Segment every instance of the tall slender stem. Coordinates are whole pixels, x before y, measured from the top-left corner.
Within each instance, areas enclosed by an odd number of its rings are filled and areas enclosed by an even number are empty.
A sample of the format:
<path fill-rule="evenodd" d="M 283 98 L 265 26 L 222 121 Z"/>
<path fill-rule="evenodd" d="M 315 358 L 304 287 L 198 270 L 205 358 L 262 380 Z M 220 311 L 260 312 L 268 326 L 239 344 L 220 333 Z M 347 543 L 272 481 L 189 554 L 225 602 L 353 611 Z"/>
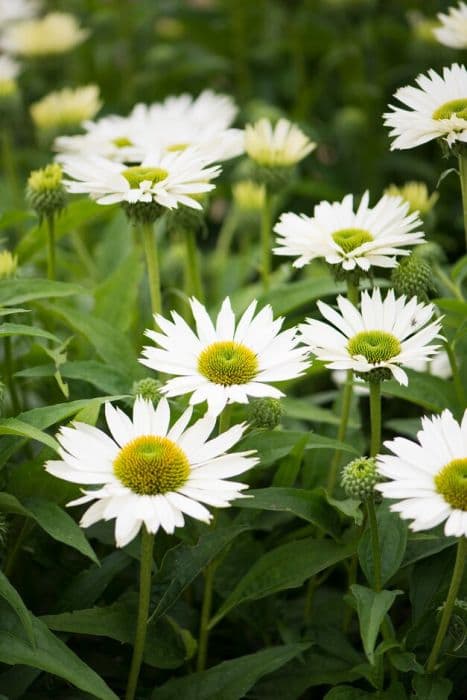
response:
<path fill-rule="evenodd" d="M 455 353 L 450 343 L 446 342 L 444 345 L 451 369 L 456 396 L 459 406 L 459 411 L 463 411 L 466 404 L 466 400 L 463 382 L 460 373 Z"/>
<path fill-rule="evenodd" d="M 458 592 L 462 581 L 467 550 L 467 539 L 463 537 L 458 540 L 456 559 L 447 598 L 443 610 L 439 626 L 431 652 L 428 659 L 426 669 L 428 673 L 432 673 L 435 669 L 437 661 L 449 624 L 452 614 Z"/>
<path fill-rule="evenodd" d="M 138 610 L 135 640 L 132 659 L 126 692 L 125 696 L 125 700 L 134 700 L 137 687 L 138 679 L 143 657 L 146 637 L 149 607 L 150 603 L 151 579 L 153 560 L 154 535 L 149 533 L 144 525 L 141 532 L 140 584 Z"/>
<path fill-rule="evenodd" d="M 467 247 L 467 154 L 461 153 L 459 156 L 459 173 L 461 188 L 462 197 L 463 215 L 464 228 L 466 243 L 466 249 Z"/>
<path fill-rule="evenodd" d="M 11 407 L 14 414 L 18 414 L 20 411 L 20 403 L 15 381 L 14 378 L 14 363 L 12 350 L 11 337 L 6 335 L 4 338 L 4 365 L 5 377 L 10 397 Z"/>
<path fill-rule="evenodd" d="M 366 502 L 369 528 L 370 528 L 372 552 L 373 566 L 373 575 L 374 591 L 380 591 L 382 587 L 381 564 L 381 557 L 379 535 L 375 507 L 373 498 L 370 497 Z"/>
<path fill-rule="evenodd" d="M 213 560 L 206 568 L 205 574 L 203 600 L 202 605 L 198 646 L 197 671 L 201 671 L 205 669 L 206 664 L 209 636 L 209 624 L 212 605 L 214 577 L 216 564 Z"/>
<path fill-rule="evenodd" d="M 142 227 L 143 239 L 146 261 L 152 310 L 153 314 L 160 314 L 162 311 L 162 305 L 160 283 L 160 277 L 157 247 L 157 243 L 154 236 L 153 225 L 150 223 L 145 223 Z"/>
<path fill-rule="evenodd" d="M 14 205 L 18 205 L 19 195 L 18 178 L 14 153 L 14 149 L 12 143 L 12 137 L 10 129 L 3 125 L 1 131 L 1 152 L 2 164 L 5 176 L 10 192 L 10 196 Z"/>
<path fill-rule="evenodd" d="M 55 219 L 54 214 L 49 214 L 46 219 L 47 225 L 47 264 L 48 280 L 56 280 L 56 265 L 55 242 Z"/>
<path fill-rule="evenodd" d="M 197 248 L 195 231 L 191 228 L 186 228 L 184 232 L 186 251 L 186 290 L 187 296 L 194 295 L 199 301 L 204 302 L 204 294 L 199 261 L 199 257 Z"/>
<path fill-rule="evenodd" d="M 374 457 L 379 453 L 381 442 L 381 386 L 380 382 L 369 382 L 370 398 L 371 441 L 370 446 L 370 456 Z M 379 592 L 382 586 L 381 567 L 381 556 L 379 536 L 374 500 L 371 496 L 367 501 L 368 522 L 371 536 L 373 566 L 374 574 L 374 589 Z"/>
<path fill-rule="evenodd" d="M 268 291 L 270 286 L 271 256 L 271 207 L 270 194 L 267 188 L 265 188 L 265 193 L 261 216 L 261 242 L 262 256 L 261 273 L 264 293 Z"/>

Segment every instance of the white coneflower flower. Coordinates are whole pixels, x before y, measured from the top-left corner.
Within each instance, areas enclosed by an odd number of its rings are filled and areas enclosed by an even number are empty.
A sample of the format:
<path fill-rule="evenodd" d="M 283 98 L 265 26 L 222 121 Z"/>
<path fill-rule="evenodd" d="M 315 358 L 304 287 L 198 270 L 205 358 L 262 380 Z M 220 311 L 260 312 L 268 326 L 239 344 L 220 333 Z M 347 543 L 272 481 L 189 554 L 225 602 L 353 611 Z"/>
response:
<path fill-rule="evenodd" d="M 93 121 L 86 120 L 81 125 L 86 132 L 82 134 L 57 137 L 54 142 L 54 150 L 63 155 L 67 154 L 99 156 L 115 161 L 125 163 L 134 163 L 142 160 L 148 149 L 143 150 L 140 145 L 135 144 L 135 134 L 138 133 L 141 140 L 141 132 L 146 133 L 145 125 L 134 119 L 112 115 Z"/>
<path fill-rule="evenodd" d="M 263 118 L 254 124 L 247 124 L 245 131 L 245 150 L 250 158 L 258 165 L 269 168 L 283 168 L 292 167 L 315 149 L 316 144 L 310 141 L 306 135 L 295 125 L 282 117 L 274 127 L 267 118 Z"/>
<path fill-rule="evenodd" d="M 385 194 L 394 197 L 400 197 L 409 203 L 409 213 L 417 212 L 422 215 L 426 215 L 432 210 L 439 198 L 438 192 L 429 193 L 426 183 L 415 181 L 410 181 L 399 187 L 393 184 L 386 188 Z"/>
<path fill-rule="evenodd" d="M 404 247 L 418 244 L 424 242 L 424 232 L 415 230 L 423 224 L 416 213 L 408 214 L 409 204 L 398 197 L 383 196 L 373 208 L 369 207 L 369 193 L 365 192 L 356 213 L 354 212 L 352 195 L 348 195 L 340 202 L 322 202 L 315 207 L 312 217 L 290 213 L 284 213 L 274 228 L 279 246 L 273 249 L 275 254 L 283 256 L 298 256 L 293 265 L 300 268 L 316 258 L 324 258 L 330 265 L 338 265 L 347 271 L 358 269 L 366 271 L 373 267 L 395 267 L 397 263 L 396 256 L 410 254 Z"/>
<path fill-rule="evenodd" d="M 445 521 L 444 532 L 446 536 L 467 537 L 467 410 L 464 414 L 461 425 L 454 419 L 450 411 L 445 410 L 441 415 L 422 419 L 422 428 L 417 435 L 417 442 L 401 437 L 383 443 L 393 454 L 389 455 L 379 455 L 377 465 L 379 474 L 392 480 L 385 483 L 380 483 L 376 487 L 387 499 L 403 499 L 391 506 L 391 510 L 400 513 L 402 518 L 412 520 L 410 527 L 413 531 L 428 530 Z"/>
<path fill-rule="evenodd" d="M 196 97 L 186 93 L 176 96 L 169 96 L 161 103 L 155 103 L 148 108 L 153 114 L 154 118 L 173 120 L 183 120 L 187 122 L 194 123 L 201 127 L 213 123 L 220 129 L 226 129 L 232 124 L 239 110 L 230 96 L 216 93 L 210 90 L 205 90 Z"/>
<path fill-rule="evenodd" d="M 467 142 L 467 71 L 465 66 L 454 64 L 449 68 L 444 68 L 442 76 L 431 69 L 427 75 L 419 75 L 416 81 L 419 87 L 408 86 L 399 89 L 395 94 L 395 98 L 410 109 L 406 109 L 390 105 L 391 111 L 384 115 L 385 125 L 391 127 L 390 136 L 394 138 L 390 149 L 408 149 L 418 146 L 434 139 L 443 138 L 450 147 L 455 141 Z"/>
<path fill-rule="evenodd" d="M 116 519 L 115 532 L 117 546 L 123 547 L 136 536 L 143 524 L 149 533 L 155 533 L 160 527 L 169 533 L 184 525 L 184 514 L 208 523 L 212 516 L 203 503 L 216 507 L 228 507 L 232 500 L 241 497 L 245 484 L 227 481 L 229 477 L 239 475 L 254 466 L 259 461 L 251 456 L 254 452 L 225 453 L 241 439 L 246 424 L 236 425 L 209 441 L 216 419 L 207 415 L 187 429 L 192 411 L 189 407 L 170 428 L 170 409 L 166 399 L 161 399 L 155 410 L 152 402 L 136 397 L 132 420 L 110 404 L 106 404 L 106 419 L 111 437 L 99 429 L 83 423 L 75 423 L 73 427 L 62 427 L 57 436 L 60 446 L 61 461 L 48 461 L 45 466 L 47 471 L 57 477 L 75 483 L 103 486 L 98 489 L 84 492 L 84 496 L 67 505 L 76 505 L 96 501 L 82 516 L 81 525 L 86 528 L 100 520 Z"/>
<path fill-rule="evenodd" d="M 160 316 L 154 317 L 161 331 L 146 330 L 146 335 L 160 347 L 145 347 L 140 362 L 153 370 L 178 376 L 166 382 L 161 391 L 170 397 L 191 393 L 190 404 L 196 404 L 207 401 L 209 412 L 218 415 L 228 403 L 248 403 L 249 397 L 282 397 L 283 393 L 268 383 L 296 378 L 303 374 L 309 364 L 306 359 L 308 354 L 305 348 L 297 348 L 296 328 L 282 331 L 283 318 L 274 319 L 271 307 L 266 305 L 254 318 L 257 302 L 253 301 L 236 324 L 229 298 L 225 298 L 214 326 L 205 308 L 195 299 L 191 299 L 191 306 L 196 325 L 197 333 L 193 332 L 184 320 L 172 311 L 172 322 Z"/>
<path fill-rule="evenodd" d="M 7 23 L 15 22 L 27 19 L 36 15 L 40 8 L 40 3 L 36 0 L 0 0 L 0 27 L 5 27 Z"/>
<path fill-rule="evenodd" d="M 76 88 L 64 88 L 58 91 L 51 92 L 39 101 L 32 104 L 30 108 L 31 116 L 37 128 L 52 131 L 77 127 L 84 120 L 92 118 L 102 106 L 99 94 L 99 89 L 95 84 Z"/>
<path fill-rule="evenodd" d="M 319 311 L 329 323 L 311 319 L 300 326 L 303 340 L 314 354 L 331 369 L 342 370 L 351 370 L 369 381 L 388 378 L 392 375 L 400 384 L 407 385 L 408 378 L 401 366 L 430 358 L 436 351 L 439 345 L 430 345 L 440 332 L 440 320 L 429 322 L 434 312 L 433 305 L 418 304 L 415 297 L 407 301 L 405 296 L 396 298 L 392 289 L 382 300 L 379 289 L 374 289 L 371 296 L 367 291 L 361 294 L 361 312 L 344 297 L 338 296 L 337 301 L 340 314 L 323 302 L 318 302 Z"/>
<path fill-rule="evenodd" d="M 467 5 L 463 2 L 459 2 L 458 7 L 450 7 L 447 13 L 438 13 L 437 17 L 442 25 L 433 30 L 434 34 L 440 43 L 453 48 L 467 48 Z"/>
<path fill-rule="evenodd" d="M 66 53 L 84 41 L 90 32 L 81 28 L 76 18 L 71 14 L 59 12 L 52 12 L 39 19 L 32 19 L 15 23 L 6 28 L 0 41 L 0 47 L 6 52 L 27 57 L 35 57 Z"/>
<path fill-rule="evenodd" d="M 59 159 L 65 173 L 75 179 L 64 182 L 70 193 L 86 193 L 100 204 L 107 205 L 118 203 L 140 203 L 150 204 L 154 203 L 170 209 L 175 208 L 180 204 L 197 209 L 201 209 L 200 203 L 196 200 L 195 196 L 213 189 L 214 185 L 208 181 L 220 173 L 218 166 L 207 167 L 196 152 L 188 150 L 181 153 L 157 154 L 149 155 L 140 165 L 128 166 L 98 157 L 63 156 Z"/>

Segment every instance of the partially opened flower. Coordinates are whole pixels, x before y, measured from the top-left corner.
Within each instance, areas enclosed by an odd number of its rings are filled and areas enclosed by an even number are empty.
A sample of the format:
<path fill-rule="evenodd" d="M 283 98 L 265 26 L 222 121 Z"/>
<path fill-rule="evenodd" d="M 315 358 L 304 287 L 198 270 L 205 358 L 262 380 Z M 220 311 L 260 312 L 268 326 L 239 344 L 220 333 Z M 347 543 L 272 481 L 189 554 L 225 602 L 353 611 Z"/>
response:
<path fill-rule="evenodd" d="M 409 213 L 416 212 L 423 216 L 427 214 L 432 210 L 439 198 L 439 194 L 436 192 L 429 194 L 426 182 L 410 181 L 399 187 L 393 184 L 386 188 L 385 193 L 392 197 L 400 197 L 409 203 Z"/>
<path fill-rule="evenodd" d="M 269 168 L 287 168 L 295 165 L 315 149 L 316 145 L 295 125 L 285 119 L 279 119 L 275 127 L 267 118 L 263 118 L 254 124 L 247 124 L 245 131 L 245 149 L 249 157 L 258 165 Z"/>
<path fill-rule="evenodd" d="M 195 299 L 190 300 L 197 333 L 192 331 L 186 322 L 176 313 L 172 311 L 172 322 L 159 315 L 154 317 L 161 331 L 146 330 L 146 334 L 158 347 L 145 347 L 140 362 L 153 370 L 177 376 L 169 380 L 160 390 L 168 396 L 191 394 L 190 404 L 196 404 L 207 401 L 209 412 L 218 415 L 228 403 L 248 403 L 249 397 L 282 397 L 283 393 L 269 383 L 299 377 L 306 369 L 308 351 L 304 348 L 297 348 L 296 328 L 282 331 L 283 318 L 274 320 L 271 306 L 266 306 L 254 317 L 257 301 L 252 302 L 236 324 L 229 298 L 225 298 L 214 325 L 204 307 Z"/>
<path fill-rule="evenodd" d="M 446 536 L 467 537 L 467 410 L 460 425 L 448 409 L 439 416 L 422 418 L 422 429 L 417 433 L 417 442 L 401 437 L 383 443 L 393 453 L 389 455 L 379 455 L 377 465 L 379 473 L 391 480 L 375 486 L 386 498 L 399 500 L 390 507 L 403 518 L 412 520 L 410 527 L 413 531 L 428 530 L 445 521 L 444 532 Z"/>
<path fill-rule="evenodd" d="M 36 57 L 66 53 L 84 41 L 90 32 L 81 28 L 76 18 L 69 13 L 51 12 L 43 17 L 14 23 L 7 27 L 0 41 L 1 48 L 7 52 L 27 57 Z M 15 4 L 10 0 L 10 4 Z"/>
<path fill-rule="evenodd" d="M 273 249 L 276 255 L 296 257 L 293 266 L 300 268 L 316 258 L 324 258 L 329 264 L 338 266 L 347 271 L 358 269 L 367 271 L 372 267 L 393 267 L 397 265 L 397 256 L 407 255 L 411 252 L 406 248 L 424 241 L 424 232 L 417 230 L 423 224 L 416 213 L 409 214 L 409 204 L 398 197 L 383 196 L 374 207 L 369 207 L 369 193 L 365 192 L 355 213 L 353 195 L 348 195 L 340 202 L 322 202 L 315 207 L 312 217 L 290 213 L 283 214 L 273 230 L 278 234 L 277 241 L 279 245 Z"/>
<path fill-rule="evenodd" d="M 440 320 L 429 322 L 434 312 L 433 305 L 418 304 L 416 298 L 407 300 L 405 296 L 396 298 L 392 289 L 382 300 L 380 291 L 376 287 L 371 295 L 366 291 L 362 293 L 360 311 L 344 297 L 339 296 L 337 302 L 340 314 L 325 303 L 318 301 L 319 311 L 329 323 L 311 319 L 300 326 L 303 340 L 318 359 L 323 360 L 328 368 L 338 370 L 351 370 L 368 381 L 379 381 L 393 377 L 401 384 L 407 385 L 408 379 L 402 367 L 427 359 L 435 354 L 439 346 L 430 344 L 435 338 L 439 337 Z"/>
<path fill-rule="evenodd" d="M 30 108 L 31 116 L 36 127 L 41 130 L 53 132 L 58 131 L 64 131 L 78 127 L 82 121 L 94 117 L 102 105 L 99 94 L 99 89 L 95 84 L 76 88 L 65 88 L 50 93 L 38 101 L 32 104 Z"/>
<path fill-rule="evenodd" d="M 258 462 L 251 451 L 226 454 L 241 438 L 245 425 L 236 425 L 213 439 L 209 439 L 215 425 L 215 418 L 206 416 L 187 428 L 192 411 L 189 407 L 170 428 L 170 409 L 166 399 L 161 399 L 156 409 L 151 402 L 138 397 L 135 401 L 132 420 L 121 411 L 106 403 L 106 420 L 111 436 L 97 428 L 77 422 L 71 427 L 62 427 L 57 436 L 60 446 L 60 461 L 48 461 L 45 466 L 47 471 L 57 477 L 74 483 L 101 486 L 96 489 L 84 491 L 84 496 L 67 505 L 78 505 L 95 501 L 82 517 L 81 525 L 86 528 L 100 520 L 115 520 L 115 534 L 117 546 L 123 547 L 134 538 L 144 524 L 149 533 L 155 533 L 160 527 L 168 533 L 184 525 L 184 515 L 209 523 L 212 516 L 204 504 L 216 507 L 228 507 L 234 499 L 241 497 L 245 484 L 226 480 L 247 471 Z"/>
<path fill-rule="evenodd" d="M 399 89 L 393 96 L 406 107 L 402 108 L 390 105 L 391 111 L 384 115 L 385 125 L 391 128 L 390 135 L 393 139 L 391 149 L 408 149 L 418 146 L 434 139 L 443 138 L 450 147 L 456 142 L 467 142 L 467 71 L 465 67 L 454 63 L 451 67 L 445 67 L 441 76 L 432 69 L 425 75 L 419 75 L 416 81 L 418 87 L 407 86 Z"/>
<path fill-rule="evenodd" d="M 433 30 L 434 34 L 440 43 L 453 48 L 467 48 L 467 5 L 463 2 L 459 2 L 457 7 L 450 7 L 447 13 L 438 13 L 437 17 L 442 25 Z"/>

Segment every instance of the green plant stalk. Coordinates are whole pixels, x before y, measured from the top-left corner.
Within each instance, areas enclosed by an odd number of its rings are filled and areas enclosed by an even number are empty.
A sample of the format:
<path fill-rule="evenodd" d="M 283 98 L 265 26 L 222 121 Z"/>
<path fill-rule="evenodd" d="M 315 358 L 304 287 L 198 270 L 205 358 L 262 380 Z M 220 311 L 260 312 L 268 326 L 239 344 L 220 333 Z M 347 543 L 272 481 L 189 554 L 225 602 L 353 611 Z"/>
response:
<path fill-rule="evenodd" d="M 261 274 L 264 293 L 269 291 L 270 285 L 271 261 L 271 256 L 272 252 L 271 247 L 271 207 L 270 194 L 266 187 L 263 205 L 261 213 L 261 245 L 262 255 Z"/>
<path fill-rule="evenodd" d="M 218 419 L 218 433 L 220 434 L 224 432 L 228 429 L 230 425 L 231 413 L 231 405 L 227 404 L 224 408 Z"/>
<path fill-rule="evenodd" d="M 11 336 L 4 336 L 4 367 L 6 383 L 7 385 L 11 403 L 11 407 L 15 415 L 20 412 L 20 402 L 14 378 L 14 363 L 13 358 Z"/>
<path fill-rule="evenodd" d="M 152 223 L 146 223 L 142 225 L 143 242 L 145 253 L 148 277 L 152 310 L 153 314 L 160 314 L 162 311 L 162 304 L 160 284 L 160 277 L 157 247 L 157 243 L 154 235 Z"/>
<path fill-rule="evenodd" d="M 3 124 L 1 131 L 1 153 L 3 169 L 13 203 L 16 206 L 19 202 L 19 195 L 18 178 L 14 153 L 14 149 L 12 143 L 11 131 Z"/>
<path fill-rule="evenodd" d="M 461 188 L 462 199 L 464 228 L 466 247 L 467 249 L 467 154 L 461 153 L 459 155 L 458 164 L 459 162 L 459 173 Z"/>
<path fill-rule="evenodd" d="M 214 576 L 216 567 L 216 563 L 213 561 L 206 567 L 205 574 L 203 598 L 201 613 L 199 636 L 198 642 L 197 671 L 203 671 L 206 666 L 209 637 L 209 624 L 212 606 L 213 590 Z"/>
<path fill-rule="evenodd" d="M 145 647 L 150 599 L 153 558 L 154 534 L 150 534 L 144 525 L 141 532 L 140 584 L 138 609 L 135 640 L 130 670 L 125 697 L 125 700 L 134 700 Z"/>
<path fill-rule="evenodd" d="M 467 550 L 467 538 L 461 537 L 458 541 L 456 559 L 447 598 L 445 603 L 440 622 L 433 646 L 427 662 L 426 669 L 428 673 L 432 673 L 435 669 L 438 657 L 449 626 L 457 595 L 462 581 Z"/>
<path fill-rule="evenodd" d="M 434 265 L 433 270 L 435 274 L 438 278 L 441 283 L 452 293 L 455 298 L 461 301 L 465 301 L 463 295 L 461 291 L 457 286 L 448 276 L 442 269 L 439 265 Z"/>
<path fill-rule="evenodd" d="M 381 442 L 381 382 L 369 382 L 370 396 L 370 409 L 371 431 L 370 456 L 374 457 L 379 453 Z M 378 527 L 374 502 L 373 498 L 369 498 L 366 503 L 367 507 L 368 521 L 371 536 L 372 552 L 374 572 L 374 589 L 379 592 L 382 588 L 381 565 L 381 556 Z"/>
<path fill-rule="evenodd" d="M 466 398 L 464 388 L 457 361 L 454 351 L 449 342 L 446 342 L 444 345 L 449 361 L 452 373 L 454 386 L 459 407 L 459 410 L 462 412 L 466 404 Z"/>
<path fill-rule="evenodd" d="M 204 293 L 200 269 L 199 256 L 196 243 L 196 236 L 195 231 L 191 228 L 186 228 L 184 232 L 186 256 L 185 289 L 187 296 L 189 297 L 194 295 L 200 302 L 204 302 Z"/>
<path fill-rule="evenodd" d="M 10 579 L 14 571 L 16 562 L 19 554 L 25 541 L 34 527 L 34 522 L 27 518 L 24 518 L 24 520 L 13 545 L 5 559 L 4 566 L 4 574 Z"/>
<path fill-rule="evenodd" d="M 54 214 L 51 214 L 46 217 L 47 235 L 47 274 L 49 280 L 56 280 L 56 263 L 55 240 L 55 219 Z"/>

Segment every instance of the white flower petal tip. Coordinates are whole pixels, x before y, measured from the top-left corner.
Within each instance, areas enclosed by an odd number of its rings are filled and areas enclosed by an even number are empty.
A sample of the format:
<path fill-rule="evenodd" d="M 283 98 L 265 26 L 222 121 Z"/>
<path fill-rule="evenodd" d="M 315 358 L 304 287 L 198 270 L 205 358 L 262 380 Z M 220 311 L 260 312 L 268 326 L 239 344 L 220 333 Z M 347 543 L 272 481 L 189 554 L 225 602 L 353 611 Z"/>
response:
<path fill-rule="evenodd" d="M 207 523 L 211 521 L 212 515 L 205 504 L 217 507 L 228 507 L 248 485 L 228 480 L 250 469 L 258 463 L 255 451 L 243 452 L 229 452 L 241 438 L 246 424 L 235 425 L 210 440 L 217 419 L 207 415 L 188 427 L 192 412 L 190 407 L 170 426 L 170 406 L 164 397 L 156 405 L 139 396 L 135 400 L 132 419 L 108 402 L 105 407 L 105 414 L 111 437 L 104 432 L 86 424 L 77 423 L 72 427 L 62 427 L 58 435 L 61 460 L 49 460 L 45 465 L 46 471 L 60 479 L 92 487 L 82 490 L 83 495 L 70 502 L 69 506 L 79 506 L 93 502 L 80 519 L 82 527 L 88 527 L 100 520 L 115 520 L 115 535 L 117 547 L 122 547 L 129 543 L 144 525 L 149 533 L 156 533 L 160 528 L 170 534 L 183 525 L 186 515 Z"/>
<path fill-rule="evenodd" d="M 441 26 L 434 29 L 433 32 L 438 41 L 442 44 L 449 47 L 459 49 L 463 49 L 467 48 L 467 5 L 463 2 L 459 2 L 457 7 L 450 7 L 446 13 L 439 13 L 437 16 Z"/>

